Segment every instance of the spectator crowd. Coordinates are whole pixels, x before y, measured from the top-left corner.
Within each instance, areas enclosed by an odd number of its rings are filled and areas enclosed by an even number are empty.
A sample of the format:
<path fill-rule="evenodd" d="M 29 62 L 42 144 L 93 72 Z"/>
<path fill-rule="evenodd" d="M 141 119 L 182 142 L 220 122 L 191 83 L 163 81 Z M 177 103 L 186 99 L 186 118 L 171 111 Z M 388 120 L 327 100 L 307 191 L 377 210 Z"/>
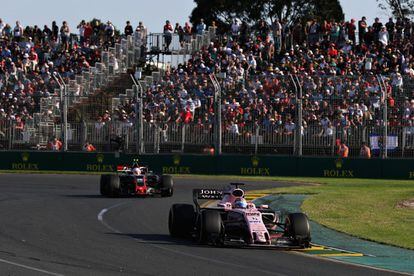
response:
<path fill-rule="evenodd" d="M 414 126 L 414 98 L 411 89 L 403 89 L 414 76 L 414 23 L 407 19 L 391 19 L 384 24 L 377 18 L 370 24 L 364 16 L 357 21 L 353 19 L 347 22 L 324 21 L 312 20 L 304 24 L 300 22 L 292 24 L 277 20 L 270 25 L 263 19 L 253 26 L 235 19 L 228 29 L 201 51 L 194 53 L 188 61 L 167 70 L 160 81 L 156 81 L 145 90 L 144 113 L 145 121 L 159 124 L 164 130 L 174 123 L 192 123 L 206 130 L 211 129 L 215 119 L 216 109 L 215 104 L 219 99 L 224 129 L 233 134 L 243 134 L 243 129 L 253 125 L 259 125 L 264 129 L 291 136 L 296 128 L 298 102 L 297 93 L 289 75 L 297 75 L 303 90 L 303 132 L 310 126 L 316 125 L 323 129 L 318 135 L 327 136 L 332 135 L 334 127 L 346 128 L 362 126 L 380 126 L 383 121 L 382 111 L 383 103 L 387 100 L 390 126 Z M 79 35 L 72 35 L 68 24 L 64 21 L 59 27 L 55 21 L 50 27 L 23 26 L 17 21 L 14 27 L 0 20 L 0 117 L 15 120 L 20 128 L 39 108 L 41 99 L 56 96 L 54 91 L 58 87 L 53 76 L 56 71 L 67 81 L 100 61 L 101 51 L 111 46 L 123 36 L 139 32 L 144 38 L 148 32 L 141 21 L 135 29 L 128 20 L 121 35 L 110 21 L 103 23 L 96 20 L 89 22 L 82 21 L 77 27 Z M 187 22 L 183 26 L 167 21 L 162 30 L 167 50 L 173 34 L 178 35 L 181 44 L 189 42 L 192 36 L 207 31 L 207 24 L 202 20 L 193 26 Z M 98 119 L 97 126 L 102 127 L 107 121 L 123 121 L 131 126 L 135 116 L 134 99 L 107 112 Z M 222 87 L 223 95 L 216 95 L 210 77 L 213 72 L 218 78 Z M 378 75 L 384 75 L 385 83 L 379 80 Z"/>
<path fill-rule="evenodd" d="M 316 134 L 323 136 L 333 136 L 333 128 L 347 129 L 352 127 L 369 126 L 382 126 L 383 122 L 382 110 L 386 99 L 388 106 L 388 120 L 390 126 L 410 126 L 414 124 L 414 98 L 411 89 L 404 89 L 404 80 L 410 81 L 414 76 L 413 44 L 414 34 L 414 24 L 408 19 L 391 19 L 384 25 L 377 17 L 370 26 L 364 16 L 357 22 L 353 19 L 348 22 L 319 22 L 315 19 L 303 25 L 299 23 L 290 26 L 278 21 L 269 26 L 264 20 L 253 26 L 235 20 L 228 31 L 201 51 L 196 53 L 186 62 L 168 70 L 160 81 L 155 82 L 145 91 L 145 120 L 150 123 L 158 123 L 163 129 L 174 123 L 192 123 L 204 129 L 211 129 L 215 119 L 215 101 L 217 100 L 210 77 L 212 73 L 219 77 L 222 86 L 221 109 L 224 129 L 233 134 L 240 135 L 252 125 L 259 125 L 266 131 L 270 130 L 281 134 L 292 135 L 297 126 L 297 94 L 289 75 L 297 75 L 303 90 L 303 132 L 310 126 L 318 126 L 323 129 Z M 116 109 L 112 117 L 129 123 L 134 115 L 134 102 L 131 98 L 130 102 Z M 175 31 L 168 20 L 163 31 L 182 33 L 182 29 L 178 23 Z M 196 34 L 207 27 L 196 27 Z M 378 74 L 384 76 L 384 82 L 379 79 Z M 192 29 L 186 22 L 184 29 Z M 111 119 L 111 115 L 107 115 L 106 120 Z"/>

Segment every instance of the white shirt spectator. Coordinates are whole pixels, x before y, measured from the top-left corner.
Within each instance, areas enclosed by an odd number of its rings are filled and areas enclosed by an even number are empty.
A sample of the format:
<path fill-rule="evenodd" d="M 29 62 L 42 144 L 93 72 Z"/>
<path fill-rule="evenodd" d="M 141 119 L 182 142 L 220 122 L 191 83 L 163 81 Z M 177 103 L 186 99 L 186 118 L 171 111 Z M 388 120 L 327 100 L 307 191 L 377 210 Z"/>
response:
<path fill-rule="evenodd" d="M 230 133 L 239 135 L 240 134 L 239 131 L 238 125 L 233 122 L 231 123 L 233 124 L 231 124 L 229 129 Z"/>
<path fill-rule="evenodd" d="M 240 24 L 239 24 L 238 20 L 234 20 L 233 24 L 231 26 L 232 35 L 235 36 L 237 36 L 239 33 L 240 28 Z"/>
<path fill-rule="evenodd" d="M 385 27 L 378 33 L 378 38 L 379 42 L 380 42 L 385 46 L 387 46 L 389 41 L 389 34 Z"/>
<path fill-rule="evenodd" d="M 187 97 L 188 93 L 186 89 L 182 88 L 179 92 L 178 90 L 178 94 L 181 99 L 183 99 Z"/>
<path fill-rule="evenodd" d="M 291 120 L 290 122 L 286 122 L 284 128 L 285 128 L 285 132 L 289 133 L 294 131 L 296 126 L 295 127 L 295 122 L 294 124 Z"/>

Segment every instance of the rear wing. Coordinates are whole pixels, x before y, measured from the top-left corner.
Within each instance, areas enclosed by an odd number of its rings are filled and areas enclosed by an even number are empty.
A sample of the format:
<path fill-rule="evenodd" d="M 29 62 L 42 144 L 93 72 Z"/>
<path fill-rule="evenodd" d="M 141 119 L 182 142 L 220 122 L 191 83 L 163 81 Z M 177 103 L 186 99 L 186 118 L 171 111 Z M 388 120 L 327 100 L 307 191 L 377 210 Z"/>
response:
<path fill-rule="evenodd" d="M 193 201 L 197 209 L 200 207 L 198 200 L 221 200 L 223 197 L 223 192 L 222 190 L 208 189 L 194 189 L 193 192 Z"/>

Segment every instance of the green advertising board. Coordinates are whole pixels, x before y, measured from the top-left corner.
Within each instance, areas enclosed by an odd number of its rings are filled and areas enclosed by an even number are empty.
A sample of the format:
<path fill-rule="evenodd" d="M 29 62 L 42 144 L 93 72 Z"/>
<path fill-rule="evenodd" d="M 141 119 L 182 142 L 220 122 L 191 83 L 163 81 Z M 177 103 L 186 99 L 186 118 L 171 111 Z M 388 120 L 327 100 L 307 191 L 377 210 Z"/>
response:
<path fill-rule="evenodd" d="M 357 178 L 414 179 L 413 159 L 341 159 L 330 157 L 321 158 L 315 157 L 302 157 L 259 155 L 224 155 L 220 156 L 202 155 L 183 155 L 179 154 L 167 155 L 141 155 L 114 153 L 53 152 L 31 151 L 1 151 L 0 156 L 0 170 L 27 171 L 70 171 L 93 172 L 115 172 L 117 165 L 129 165 L 136 159 L 140 164 L 149 166 L 156 173 L 172 174 L 234 175 L 247 176 L 299 176 L 322 177 Z"/>

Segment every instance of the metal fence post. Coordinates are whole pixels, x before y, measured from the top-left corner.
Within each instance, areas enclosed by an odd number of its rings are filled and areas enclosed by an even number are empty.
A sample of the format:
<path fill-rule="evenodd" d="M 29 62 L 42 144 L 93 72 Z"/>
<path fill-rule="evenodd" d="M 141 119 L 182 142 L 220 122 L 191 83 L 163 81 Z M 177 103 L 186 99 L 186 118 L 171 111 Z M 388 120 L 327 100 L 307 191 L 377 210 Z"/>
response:
<path fill-rule="evenodd" d="M 406 142 L 406 138 L 407 132 L 406 127 L 403 127 L 402 138 L 402 143 L 401 147 L 402 151 L 401 155 L 402 153 L 402 158 L 404 158 L 405 152 Z"/>
<path fill-rule="evenodd" d="M 63 79 L 59 73 L 55 72 L 53 76 L 53 77 L 57 82 L 60 87 L 61 91 L 60 99 L 64 98 L 63 99 L 63 151 L 67 151 L 68 149 L 68 93 L 67 86 Z"/>
<path fill-rule="evenodd" d="M 13 123 L 11 119 L 9 119 L 8 122 L 8 149 L 10 150 L 12 149 L 13 137 Z"/>
<path fill-rule="evenodd" d="M 302 87 L 300 83 L 299 79 L 297 75 L 295 75 L 295 78 L 297 82 L 298 90 L 299 93 L 298 98 L 298 127 L 298 156 L 302 156 L 303 154 L 303 138 L 302 134 L 303 118 L 303 112 L 302 91 Z"/>
<path fill-rule="evenodd" d="M 135 76 L 131 74 L 130 76 L 134 84 L 135 100 L 136 101 L 135 105 L 136 123 L 135 121 L 136 126 L 135 130 L 136 130 L 136 149 L 140 155 L 144 153 L 144 149 L 143 128 L 144 128 L 143 121 L 143 88 L 141 84 L 137 79 L 139 80 L 141 77 L 142 69 L 138 68 Z"/>
<path fill-rule="evenodd" d="M 259 135 L 260 127 L 257 123 L 256 125 L 255 138 L 255 155 L 259 154 L 258 153 L 258 145 Z"/>
<path fill-rule="evenodd" d="M 181 140 L 181 152 L 184 153 L 185 141 L 186 130 L 184 129 L 186 129 L 186 125 L 184 124 L 182 125 Z"/>
<path fill-rule="evenodd" d="M 289 76 L 294 86 L 296 97 L 298 109 L 297 110 L 297 123 L 294 134 L 294 154 L 298 156 L 302 156 L 303 152 L 303 141 L 302 132 L 303 118 L 302 97 L 302 87 L 300 83 L 299 79 L 297 75 L 293 76 L 290 73 Z"/>
<path fill-rule="evenodd" d="M 214 96 L 215 104 L 216 123 L 215 132 L 216 133 L 215 140 L 215 151 L 217 155 L 221 155 L 222 153 L 222 129 L 221 98 L 221 93 L 222 93 L 220 84 L 214 74 L 210 74 L 210 78 L 213 84 L 215 91 L 215 98 Z"/>
<path fill-rule="evenodd" d="M 83 142 L 82 140 L 83 143 L 87 141 L 88 140 L 87 138 L 88 134 L 87 136 L 88 133 L 87 132 L 88 127 L 87 129 L 87 124 L 83 119 L 82 121 L 82 138 Z"/>
<path fill-rule="evenodd" d="M 384 79 L 382 75 L 378 75 L 377 77 L 380 87 L 382 93 L 383 105 L 383 123 L 382 150 L 382 158 L 385 159 L 388 157 L 388 147 L 387 143 L 388 133 L 388 114 L 387 91 Z"/>

